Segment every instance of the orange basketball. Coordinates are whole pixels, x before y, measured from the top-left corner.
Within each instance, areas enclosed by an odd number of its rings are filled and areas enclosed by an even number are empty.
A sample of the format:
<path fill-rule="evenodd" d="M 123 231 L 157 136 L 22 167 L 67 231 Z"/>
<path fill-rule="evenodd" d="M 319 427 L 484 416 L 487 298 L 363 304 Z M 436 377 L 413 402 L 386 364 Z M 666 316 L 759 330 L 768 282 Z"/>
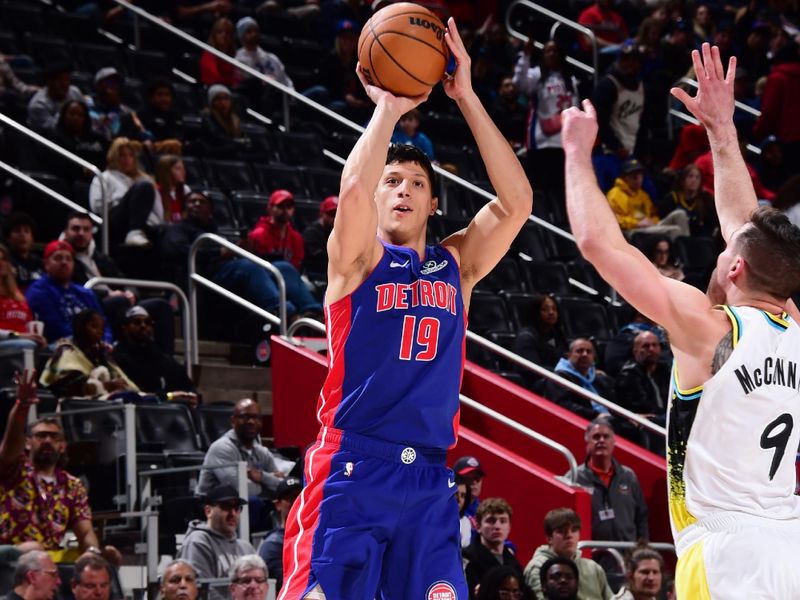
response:
<path fill-rule="evenodd" d="M 359 38 L 358 47 L 359 61 L 369 83 L 401 96 L 417 96 L 425 93 L 442 79 L 448 62 L 449 52 L 444 36 L 445 27 L 441 20 L 427 8 L 408 2 L 400 2 L 384 7 L 373 15 L 363 28 Z"/>

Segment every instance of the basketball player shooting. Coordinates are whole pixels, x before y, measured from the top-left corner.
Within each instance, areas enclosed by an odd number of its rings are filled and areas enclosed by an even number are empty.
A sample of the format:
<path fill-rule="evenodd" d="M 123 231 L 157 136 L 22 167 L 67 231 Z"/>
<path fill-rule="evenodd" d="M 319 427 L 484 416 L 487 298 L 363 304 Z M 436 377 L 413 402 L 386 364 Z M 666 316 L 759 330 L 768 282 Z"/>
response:
<path fill-rule="evenodd" d="M 670 517 L 678 555 L 676 587 L 678 597 L 690 599 L 800 598 L 800 572 L 793 563 L 800 552 L 800 498 L 795 495 L 795 455 L 800 439 L 800 368 L 800 330 L 791 296 L 800 289 L 800 231 L 775 209 L 759 206 L 738 143 L 733 121 L 736 58 L 731 58 L 726 77 L 718 49 L 705 44 L 692 55 L 700 90 L 694 98 L 675 88 L 672 93 L 701 121 L 709 136 L 715 171 L 715 198 L 726 249 L 719 256 L 707 293 L 660 275 L 652 264 L 625 240 L 592 171 L 591 151 L 597 132 L 596 112 L 589 102 L 563 112 L 568 215 L 581 252 L 634 307 L 666 328 L 675 358 L 668 416 L 668 484 Z"/>
<path fill-rule="evenodd" d="M 532 211 L 532 190 L 520 163 L 483 108 L 471 86 L 469 57 L 451 18 L 445 38 L 456 62 L 455 73 L 443 82 L 445 93 L 456 102 L 476 141 L 497 197 L 481 208 L 467 227 L 432 246 L 426 246 L 426 221 L 437 209 L 435 174 L 426 155 L 411 146 L 389 146 L 392 131 L 401 116 L 427 99 L 427 94 L 411 98 L 397 96 L 367 83 L 359 67 L 359 77 L 376 106 L 369 124 L 344 164 L 336 220 L 328 245 L 329 263 L 325 310 L 327 324 L 329 372 L 318 401 L 319 437 L 306 456 L 306 485 L 288 517 L 284 550 L 284 586 L 278 599 L 391 600 L 465 600 L 468 596 L 461 562 L 454 474 L 445 466 L 446 450 L 456 443 L 459 408 L 459 392 L 464 360 L 466 318 L 472 289 L 500 260 Z"/>

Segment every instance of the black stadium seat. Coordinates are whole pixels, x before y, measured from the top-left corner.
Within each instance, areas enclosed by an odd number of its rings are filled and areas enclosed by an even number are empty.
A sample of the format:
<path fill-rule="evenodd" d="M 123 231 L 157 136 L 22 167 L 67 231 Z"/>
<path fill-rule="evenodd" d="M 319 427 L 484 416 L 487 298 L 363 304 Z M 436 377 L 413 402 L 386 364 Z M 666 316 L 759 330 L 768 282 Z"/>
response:
<path fill-rule="evenodd" d="M 587 338 L 593 338 L 599 340 L 610 340 L 614 333 L 610 320 L 604 306 L 586 299 L 570 297 L 563 297 L 558 299 L 559 317 L 565 333 L 570 340 L 578 337 Z"/>
<path fill-rule="evenodd" d="M 540 293 L 545 293 L 566 294 L 570 293 L 569 274 L 564 264 L 559 262 L 535 260 L 536 261 L 523 261 L 519 264 L 526 273 L 527 278 L 531 285 L 533 291 Z"/>
<path fill-rule="evenodd" d="M 146 452 L 163 452 L 168 458 L 172 455 L 181 455 L 187 457 L 198 458 L 202 463 L 202 453 L 197 432 L 189 410 L 185 405 L 176 403 L 167 403 L 163 404 L 136 405 L 136 420 L 137 448 Z"/>
<path fill-rule="evenodd" d="M 506 306 L 503 298 L 493 293 L 474 290 L 470 303 L 469 318 L 469 328 L 480 335 L 484 334 L 490 330 L 501 332 L 513 330 Z"/>
<path fill-rule="evenodd" d="M 218 439 L 227 431 L 231 428 L 231 419 L 234 408 L 234 404 L 222 403 L 216 403 L 207 405 L 200 404 L 194 411 L 194 418 L 200 437 L 202 449 L 207 449 L 214 441 Z"/>
<path fill-rule="evenodd" d="M 205 171 L 211 185 L 226 192 L 230 192 L 234 190 L 257 190 L 255 177 L 248 163 L 244 161 L 230 160 L 213 160 L 207 159 L 204 161 Z"/>
<path fill-rule="evenodd" d="M 478 283 L 477 289 L 485 290 L 495 292 L 522 292 L 526 291 L 526 287 L 525 279 L 516 262 L 512 258 L 504 257 L 498 263 L 491 272 Z"/>

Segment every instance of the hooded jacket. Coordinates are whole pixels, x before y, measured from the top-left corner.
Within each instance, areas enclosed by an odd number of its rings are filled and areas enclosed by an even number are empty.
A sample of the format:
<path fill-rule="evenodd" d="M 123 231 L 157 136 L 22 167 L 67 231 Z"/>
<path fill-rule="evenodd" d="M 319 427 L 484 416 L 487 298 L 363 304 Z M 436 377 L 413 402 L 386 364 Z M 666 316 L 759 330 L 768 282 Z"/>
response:
<path fill-rule="evenodd" d="M 185 559 L 195 568 L 199 579 L 228 577 L 231 567 L 238 557 L 256 552 L 249 542 L 234 537 L 228 538 L 220 532 L 213 529 L 204 522 L 199 520 L 193 520 L 189 525 L 182 545 L 178 553 L 177 558 Z M 209 594 L 209 600 L 221 600 L 227 597 L 227 588 L 217 588 L 225 591 L 225 595 L 212 587 Z"/>
<path fill-rule="evenodd" d="M 265 216 L 260 218 L 248 235 L 248 239 L 251 243 L 256 254 L 266 257 L 271 260 L 280 260 L 277 255 L 281 256 L 283 260 L 291 263 L 299 271 L 304 258 L 304 243 L 302 235 L 288 221 L 285 225 L 286 229 L 282 231 L 283 225 L 274 222 L 271 216 Z"/>
<path fill-rule="evenodd" d="M 776 135 L 785 143 L 800 141 L 800 119 L 797 119 L 796 103 L 800 93 L 800 62 L 789 62 L 775 65 L 768 76 L 761 103 L 761 114 L 753 129 L 754 136 L 758 139 L 762 139 L 771 134 Z"/>
<path fill-rule="evenodd" d="M 618 222 L 623 230 L 635 229 L 640 220 L 648 217 L 655 225 L 660 220 L 654 204 L 648 193 L 642 188 L 634 192 L 628 185 L 622 177 L 616 179 L 614 185 L 607 194 L 607 198 Z"/>
<path fill-rule="evenodd" d="M 590 559 L 582 558 L 580 552 L 576 552 L 572 559 L 578 568 L 579 574 L 579 582 L 577 600 L 609 600 L 612 596 L 612 592 L 608 584 L 604 570 L 599 564 Z M 525 583 L 532 588 L 537 600 L 544 600 L 544 595 L 541 584 L 540 571 L 543 564 L 548 560 L 557 556 L 548 543 L 537 548 L 532 558 L 526 566 L 524 571 Z"/>

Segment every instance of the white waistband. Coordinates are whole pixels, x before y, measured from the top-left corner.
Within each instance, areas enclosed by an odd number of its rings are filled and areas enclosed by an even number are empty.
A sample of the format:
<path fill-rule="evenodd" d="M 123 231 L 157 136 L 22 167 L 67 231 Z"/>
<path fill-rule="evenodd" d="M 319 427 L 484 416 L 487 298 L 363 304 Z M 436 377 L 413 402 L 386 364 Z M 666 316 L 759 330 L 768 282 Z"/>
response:
<path fill-rule="evenodd" d="M 800 519 L 796 518 L 786 519 L 775 519 L 738 512 L 718 512 L 700 519 L 677 534 L 675 542 L 678 558 L 694 544 L 710 533 L 724 531 L 733 531 L 743 528 L 756 527 L 764 529 L 780 529 L 780 530 L 800 533 Z"/>

